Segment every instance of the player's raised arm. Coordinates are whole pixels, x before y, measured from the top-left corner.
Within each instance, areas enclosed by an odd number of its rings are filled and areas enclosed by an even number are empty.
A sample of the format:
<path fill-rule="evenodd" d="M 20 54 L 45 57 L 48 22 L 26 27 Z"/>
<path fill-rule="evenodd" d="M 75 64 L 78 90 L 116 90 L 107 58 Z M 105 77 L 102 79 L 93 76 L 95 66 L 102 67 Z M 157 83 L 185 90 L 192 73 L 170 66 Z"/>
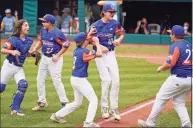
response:
<path fill-rule="evenodd" d="M 41 47 L 43 43 L 42 44 L 41 35 L 43 34 L 40 33 L 38 37 L 38 40 L 34 47 L 32 51 L 38 51 Z"/>
<path fill-rule="evenodd" d="M 113 42 L 114 46 L 116 46 L 120 45 L 120 44 L 124 38 L 124 34 L 125 34 L 124 30 L 120 24 L 121 23 L 118 23 L 115 31 L 116 35 L 120 36 L 115 40 Z"/>
<path fill-rule="evenodd" d="M 2 48 L 1 49 L 1 53 L 6 54 L 10 54 L 14 56 L 20 56 L 20 52 L 17 50 L 13 50 L 13 46 L 10 42 L 6 42 Z"/>

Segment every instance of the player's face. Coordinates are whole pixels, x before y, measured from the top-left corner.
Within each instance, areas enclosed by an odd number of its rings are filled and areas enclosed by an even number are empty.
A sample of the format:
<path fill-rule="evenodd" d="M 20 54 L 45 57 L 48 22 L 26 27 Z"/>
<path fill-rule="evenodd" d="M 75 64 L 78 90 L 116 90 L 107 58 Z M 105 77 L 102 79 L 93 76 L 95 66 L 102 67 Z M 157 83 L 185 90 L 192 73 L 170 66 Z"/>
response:
<path fill-rule="evenodd" d="M 50 24 L 50 23 L 46 21 L 42 21 L 42 26 L 43 24 L 44 28 L 48 29 Z"/>
<path fill-rule="evenodd" d="M 22 26 L 21 30 L 23 34 L 27 35 L 29 31 L 29 24 L 26 22 L 24 22 Z"/>
<path fill-rule="evenodd" d="M 6 17 L 11 17 L 11 13 L 6 13 Z"/>
<path fill-rule="evenodd" d="M 104 13 L 105 17 L 109 19 L 109 20 L 113 19 L 114 16 L 116 12 L 111 11 L 107 11 L 105 12 Z"/>

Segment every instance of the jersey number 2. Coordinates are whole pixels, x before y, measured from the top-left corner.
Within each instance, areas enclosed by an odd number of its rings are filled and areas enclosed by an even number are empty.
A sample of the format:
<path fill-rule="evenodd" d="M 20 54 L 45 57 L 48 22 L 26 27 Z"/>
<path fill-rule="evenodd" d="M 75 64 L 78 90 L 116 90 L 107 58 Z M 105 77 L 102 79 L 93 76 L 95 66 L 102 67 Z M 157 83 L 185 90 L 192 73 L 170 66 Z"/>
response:
<path fill-rule="evenodd" d="M 191 50 L 190 49 L 186 49 L 186 52 L 188 55 L 186 59 L 183 63 L 184 64 L 190 64 L 190 61 L 192 60 L 189 60 L 191 55 Z"/>

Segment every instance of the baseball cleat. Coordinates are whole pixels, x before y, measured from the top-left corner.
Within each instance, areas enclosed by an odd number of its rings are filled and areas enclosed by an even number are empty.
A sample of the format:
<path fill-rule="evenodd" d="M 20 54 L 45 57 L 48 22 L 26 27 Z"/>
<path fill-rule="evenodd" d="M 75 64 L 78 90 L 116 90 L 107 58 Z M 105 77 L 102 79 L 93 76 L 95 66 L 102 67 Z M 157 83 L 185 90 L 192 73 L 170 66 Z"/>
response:
<path fill-rule="evenodd" d="M 138 126 L 139 126 L 143 128 L 154 128 L 156 126 L 151 126 L 147 124 L 144 120 L 138 120 Z"/>
<path fill-rule="evenodd" d="M 33 108 L 32 109 L 33 111 L 37 111 L 42 110 L 48 107 L 48 104 L 46 103 L 38 102 L 36 106 Z"/>
<path fill-rule="evenodd" d="M 19 109 L 17 110 L 11 110 L 11 115 L 13 115 L 24 116 L 25 114 Z"/>
<path fill-rule="evenodd" d="M 59 123 L 65 123 L 66 122 L 62 117 L 58 117 L 54 114 L 56 113 L 52 113 L 51 117 L 49 118 L 52 120 Z"/>
<path fill-rule="evenodd" d="M 101 108 L 102 118 L 107 119 L 108 119 L 110 115 L 109 116 L 108 108 L 104 107 Z"/>
<path fill-rule="evenodd" d="M 109 113 L 112 115 L 113 115 L 114 119 L 118 121 L 120 121 L 121 118 L 117 109 L 111 109 Z"/>
<path fill-rule="evenodd" d="M 85 128 L 89 128 L 87 127 L 92 128 L 99 128 L 101 126 L 93 122 L 87 123 L 89 122 L 84 122 L 84 123 L 83 127 Z"/>

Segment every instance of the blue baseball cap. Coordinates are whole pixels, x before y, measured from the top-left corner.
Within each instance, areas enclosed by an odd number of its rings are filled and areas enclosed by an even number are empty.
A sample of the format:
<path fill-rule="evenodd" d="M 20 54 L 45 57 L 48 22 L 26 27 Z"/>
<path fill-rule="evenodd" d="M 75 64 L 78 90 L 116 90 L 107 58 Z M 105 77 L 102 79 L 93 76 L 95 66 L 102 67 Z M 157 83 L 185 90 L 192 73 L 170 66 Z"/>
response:
<path fill-rule="evenodd" d="M 11 13 L 11 8 L 10 10 L 9 8 L 5 10 L 5 13 Z"/>
<path fill-rule="evenodd" d="M 83 32 L 81 32 L 77 34 L 74 36 L 74 41 L 77 43 L 84 41 L 87 37 L 87 35 Z"/>
<path fill-rule="evenodd" d="M 43 18 L 39 18 L 39 20 L 49 22 L 52 24 L 56 23 L 55 22 L 55 17 L 54 16 L 50 14 L 46 14 Z"/>
<path fill-rule="evenodd" d="M 178 37 L 183 37 L 185 35 L 184 30 L 184 28 L 182 26 L 178 25 L 174 25 L 172 28 L 172 33 L 176 35 Z"/>
<path fill-rule="evenodd" d="M 102 11 L 108 11 L 117 12 L 116 8 L 115 10 L 115 5 L 110 3 L 108 3 L 104 5 Z"/>

